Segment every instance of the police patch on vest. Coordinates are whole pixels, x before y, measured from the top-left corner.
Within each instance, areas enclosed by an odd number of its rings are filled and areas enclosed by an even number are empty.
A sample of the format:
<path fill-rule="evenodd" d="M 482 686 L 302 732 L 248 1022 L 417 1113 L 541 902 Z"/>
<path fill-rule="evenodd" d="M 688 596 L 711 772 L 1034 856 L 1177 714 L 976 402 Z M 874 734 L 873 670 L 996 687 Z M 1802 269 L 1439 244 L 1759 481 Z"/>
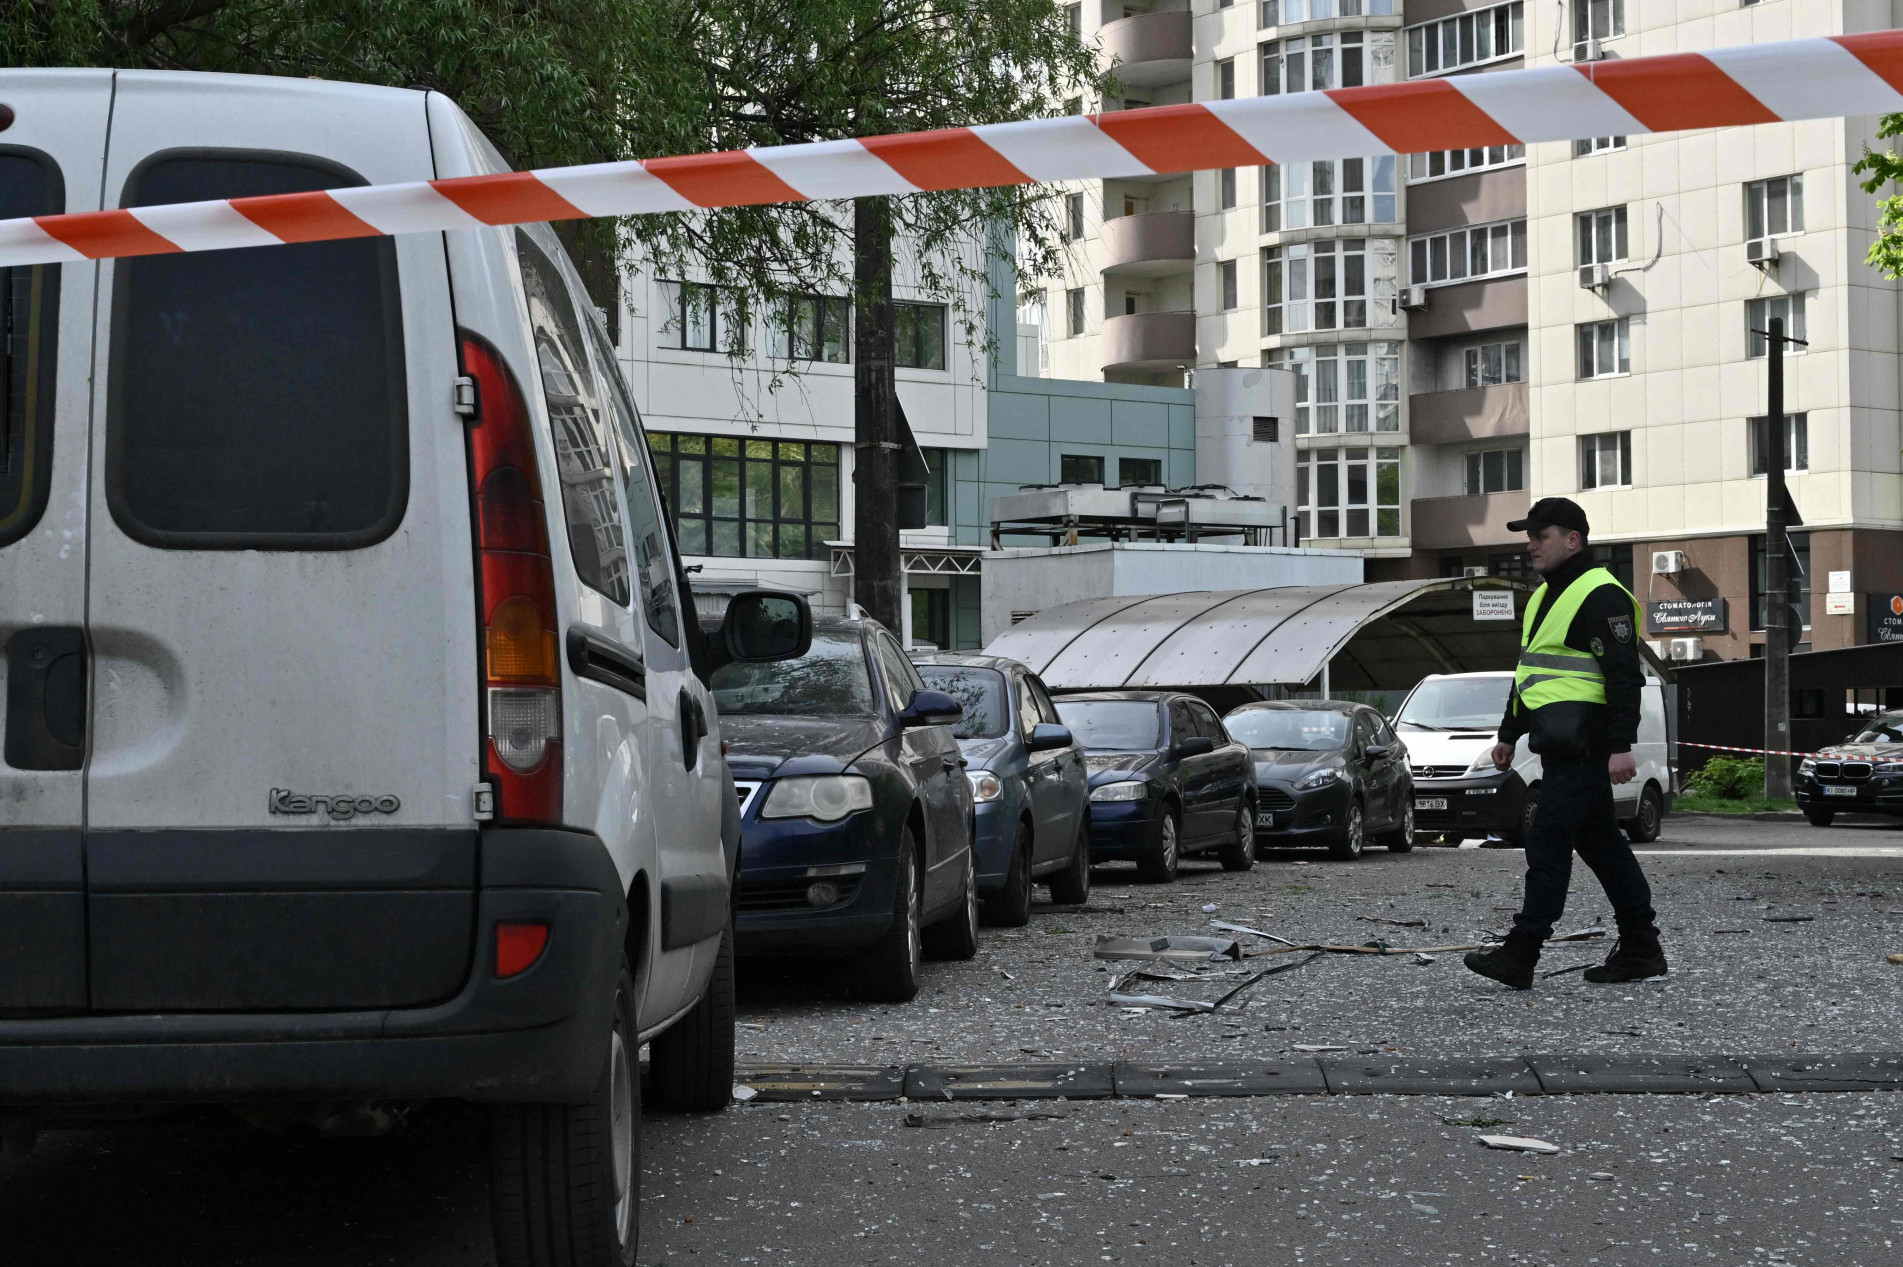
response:
<path fill-rule="evenodd" d="M 1603 657 L 1605 653 L 1604 642 L 1600 639 L 1596 637 L 1590 639 L 1589 645 L 1594 656 L 1599 657 Z"/>
<path fill-rule="evenodd" d="M 1633 624 L 1630 616 L 1621 615 L 1609 617 L 1608 624 L 1611 632 L 1620 643 L 1629 643 L 1633 636 Z"/>

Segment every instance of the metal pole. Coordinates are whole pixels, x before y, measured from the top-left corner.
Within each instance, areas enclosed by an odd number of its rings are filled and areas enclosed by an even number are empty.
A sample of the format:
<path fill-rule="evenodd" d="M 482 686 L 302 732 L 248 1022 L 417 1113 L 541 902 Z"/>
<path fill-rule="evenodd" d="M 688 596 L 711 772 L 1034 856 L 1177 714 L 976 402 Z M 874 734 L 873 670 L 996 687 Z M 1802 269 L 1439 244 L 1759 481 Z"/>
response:
<path fill-rule="evenodd" d="M 1332 698 L 1331 693 L 1330 676 L 1332 664 L 1332 659 L 1326 659 L 1321 669 L 1320 678 L 1320 698 L 1324 700 Z"/>
<path fill-rule="evenodd" d="M 1767 478 L 1767 502 L 1765 546 L 1765 740 L 1767 749 L 1789 750 L 1789 655 L 1791 643 L 1785 473 L 1783 352 L 1784 348 L 1784 322 L 1775 318 L 1768 323 L 1768 375 L 1766 439 L 1763 447 Z M 1788 798 L 1793 795 L 1789 757 L 1766 755 L 1765 793 L 1770 798 Z"/>

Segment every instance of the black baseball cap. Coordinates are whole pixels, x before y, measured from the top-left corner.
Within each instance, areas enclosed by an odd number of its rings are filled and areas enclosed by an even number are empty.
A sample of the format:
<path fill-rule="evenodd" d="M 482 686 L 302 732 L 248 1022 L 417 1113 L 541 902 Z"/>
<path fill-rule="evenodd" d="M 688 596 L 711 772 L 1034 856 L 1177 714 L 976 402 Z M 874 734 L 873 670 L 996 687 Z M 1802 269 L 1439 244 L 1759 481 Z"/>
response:
<path fill-rule="evenodd" d="M 1531 506 L 1525 518 L 1509 522 L 1506 527 L 1510 532 L 1540 531 L 1549 526 L 1556 526 L 1569 531 L 1578 531 L 1583 537 L 1589 535 L 1589 524 L 1584 510 L 1572 500 L 1561 497 L 1548 497 L 1539 500 Z"/>

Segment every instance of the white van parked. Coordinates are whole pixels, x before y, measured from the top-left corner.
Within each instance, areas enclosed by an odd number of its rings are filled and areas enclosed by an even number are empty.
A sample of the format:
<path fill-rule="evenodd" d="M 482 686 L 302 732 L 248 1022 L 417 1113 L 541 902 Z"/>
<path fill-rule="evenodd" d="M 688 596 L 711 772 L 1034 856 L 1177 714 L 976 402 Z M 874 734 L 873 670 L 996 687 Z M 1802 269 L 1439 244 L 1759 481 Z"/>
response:
<path fill-rule="evenodd" d="M 1454 841 L 1476 837 L 1518 846 L 1524 843 L 1539 796 L 1541 763 L 1522 736 L 1516 746 L 1512 766 L 1506 773 L 1494 769 L 1491 754 L 1515 676 L 1510 671 L 1426 676 L 1408 695 L 1395 715 L 1395 728 L 1407 746 L 1414 785 L 1416 831 L 1422 835 L 1441 835 Z M 1635 779 L 1613 788 L 1616 814 L 1628 838 L 1638 844 L 1656 839 L 1672 801 L 1674 784 L 1670 768 L 1664 683 L 1648 671 L 1642 691 L 1640 725 L 1633 753 L 1638 767 Z"/>
<path fill-rule="evenodd" d="M 733 1057 L 731 891 L 740 827 L 706 679 L 721 662 L 798 656 L 812 624 L 802 599 L 756 592 L 735 598 L 717 640 L 702 642 L 638 419 L 593 306 L 548 226 L 468 229 L 2 270 L 5 435 L 0 447 L 0 646 L 4 646 L 5 764 L 0 769 L 0 1124 L 15 1148 L 72 1104 L 262 1101 L 309 1105 L 451 1097 L 496 1102 L 492 1185 L 500 1262 L 632 1263 L 638 1226 L 641 1045 L 651 1043 L 651 1089 L 667 1105 L 713 1110 L 729 1101 Z M 15 120 L 0 136 L 0 218 L 503 172 L 507 165 L 450 99 L 434 93 L 293 80 L 98 70 L 0 72 L 0 96 Z"/>

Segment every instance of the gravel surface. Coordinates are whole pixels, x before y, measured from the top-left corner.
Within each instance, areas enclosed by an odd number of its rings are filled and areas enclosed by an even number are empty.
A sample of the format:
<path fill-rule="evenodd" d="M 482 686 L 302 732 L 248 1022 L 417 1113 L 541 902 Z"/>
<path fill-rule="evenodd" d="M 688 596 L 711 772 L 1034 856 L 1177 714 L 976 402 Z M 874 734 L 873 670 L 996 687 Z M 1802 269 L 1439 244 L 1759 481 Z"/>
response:
<path fill-rule="evenodd" d="M 1903 950 L 1903 830 L 1892 824 L 1815 830 L 1804 824 L 1669 819 L 1665 838 L 1643 851 L 1673 972 L 1665 979 L 1612 987 L 1586 984 L 1577 972 L 1541 980 L 1526 995 L 1466 972 L 1456 951 L 1423 965 L 1408 957 L 1331 956 L 1263 981 L 1215 1014 L 1128 1013 L 1105 998 L 1118 973 L 1141 965 L 1093 960 L 1097 935 L 1211 934 L 1211 918 L 1244 924 L 1296 941 L 1431 947 L 1474 942 L 1484 930 L 1504 931 L 1517 905 L 1523 864 L 1514 850 L 1419 849 L 1403 856 L 1372 848 L 1358 863 L 1333 862 L 1318 853 L 1277 853 L 1243 875 L 1192 862 L 1174 886 L 1139 885 L 1129 867 L 1100 867 L 1088 911 L 1037 909 L 1028 929 L 986 929 L 972 962 L 929 964 L 919 998 L 900 1006 L 858 1004 L 839 988 L 826 965 L 742 963 L 740 1059 L 871 1064 L 1132 1058 L 1155 1061 L 1283 1057 L 1304 1044 L 1433 1057 L 1521 1052 L 1678 1053 L 1881 1050 L 1903 1047 L 1903 968 L 1885 963 L 1884 954 Z M 1610 919 L 1610 910 L 1588 869 L 1578 863 L 1563 931 Z M 1214 1000 L 1244 977 L 1132 982 L 1128 991 Z M 1596 963 L 1610 950 L 1611 936 L 1596 942 L 1549 945 L 1541 972 Z M 1426 921 L 1422 929 L 1370 920 Z M 1269 944 L 1243 936 L 1245 949 L 1270 949 Z M 1252 969 L 1288 960 L 1244 961 Z"/>

